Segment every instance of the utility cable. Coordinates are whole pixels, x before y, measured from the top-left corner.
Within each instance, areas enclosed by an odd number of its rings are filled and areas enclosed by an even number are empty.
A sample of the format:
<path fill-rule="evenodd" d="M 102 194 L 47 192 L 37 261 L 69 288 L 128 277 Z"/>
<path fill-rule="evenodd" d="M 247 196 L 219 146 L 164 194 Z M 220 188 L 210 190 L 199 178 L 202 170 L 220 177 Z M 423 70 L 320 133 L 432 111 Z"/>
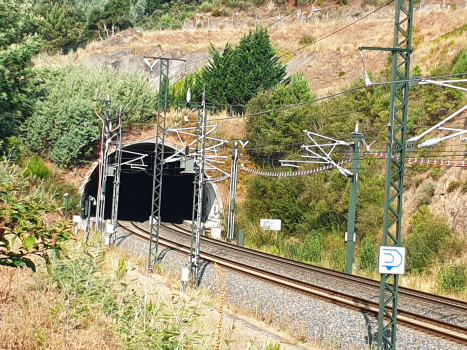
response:
<path fill-rule="evenodd" d="M 221 118 L 215 119 L 210 119 L 209 122 L 237 119 L 253 117 L 257 116 L 289 109 L 293 108 L 298 107 L 312 103 L 318 102 L 346 94 L 363 88 L 367 88 L 372 86 L 383 85 L 397 84 L 407 82 L 419 81 L 424 80 L 433 79 L 431 76 L 426 78 L 419 78 L 413 79 L 392 81 L 376 83 L 372 83 L 368 86 L 364 85 L 359 86 L 343 91 L 322 97 L 307 101 L 278 108 L 260 112 L 232 117 Z M 465 75 L 467 74 L 467 72 L 463 74 Z M 353 113 L 358 113 L 357 111 Z"/>
<path fill-rule="evenodd" d="M 292 54 L 305 48 L 315 44 L 328 38 L 344 30 L 371 15 L 387 6 L 393 2 L 395 0 L 390 0 L 384 4 L 371 12 L 363 16 L 351 23 L 327 35 L 316 40 L 309 44 L 303 46 L 295 50 L 291 51 L 290 51 L 286 54 L 279 56 L 278 58 L 284 57 L 284 56 Z"/>
<path fill-rule="evenodd" d="M 284 15 L 284 16 L 279 18 L 263 28 L 260 28 L 260 30 L 243 38 L 238 42 L 234 44 L 231 45 L 231 47 L 237 46 L 238 45 L 244 41 L 247 40 L 256 35 L 260 32 L 267 29 L 272 26 L 281 21 L 285 18 L 291 15 L 301 8 L 310 3 L 310 0 L 308 0 L 303 4 L 297 7 L 292 11 L 288 14 Z M 213 56 L 211 55 L 207 55 L 207 56 L 191 62 L 187 64 L 174 67 L 168 70 L 178 68 L 183 66 L 187 67 L 188 66 L 199 62 L 210 58 Z"/>

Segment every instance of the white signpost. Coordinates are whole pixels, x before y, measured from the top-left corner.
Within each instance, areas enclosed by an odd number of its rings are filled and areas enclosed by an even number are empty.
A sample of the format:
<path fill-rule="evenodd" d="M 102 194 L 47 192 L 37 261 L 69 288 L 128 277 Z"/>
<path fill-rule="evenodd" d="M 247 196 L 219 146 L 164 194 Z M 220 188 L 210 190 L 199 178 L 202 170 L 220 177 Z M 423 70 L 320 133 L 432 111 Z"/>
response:
<path fill-rule="evenodd" d="M 260 226 L 263 230 L 280 231 L 281 231 L 281 220 L 279 219 L 261 219 L 260 222 Z"/>
<path fill-rule="evenodd" d="M 260 222 L 260 227 L 264 230 L 276 231 L 275 232 L 275 238 L 277 242 L 277 232 L 280 231 L 281 231 L 281 220 L 279 219 L 261 219 Z"/>
<path fill-rule="evenodd" d="M 403 275 L 405 272 L 405 247 L 389 246 L 380 246 L 379 255 L 379 273 L 384 274 Z"/>

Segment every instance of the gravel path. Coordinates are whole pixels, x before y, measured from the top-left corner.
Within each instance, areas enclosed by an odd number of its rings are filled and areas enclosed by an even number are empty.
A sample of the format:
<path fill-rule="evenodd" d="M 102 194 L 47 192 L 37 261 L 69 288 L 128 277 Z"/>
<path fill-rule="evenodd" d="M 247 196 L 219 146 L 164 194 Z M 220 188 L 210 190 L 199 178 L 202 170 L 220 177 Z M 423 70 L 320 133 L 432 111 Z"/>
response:
<path fill-rule="evenodd" d="M 366 349 L 368 345 L 373 343 L 373 336 L 377 328 L 377 318 L 305 295 L 246 275 L 235 271 L 224 268 L 224 273 L 227 279 L 227 288 L 226 299 L 228 304 L 233 306 L 243 313 L 255 316 L 275 326 L 291 331 L 297 340 L 307 339 L 328 344 L 334 349 Z M 402 326 L 398 326 L 398 349 L 424 349 L 467 350 L 467 347 Z M 160 250 L 165 255 L 161 263 L 164 269 L 176 278 L 180 276 L 182 267 L 187 263 L 188 259 L 186 255 L 170 250 Z M 121 233 L 117 243 L 127 249 L 138 252 L 144 256 L 148 254 L 148 242 L 126 233 Z M 212 285 L 215 294 L 219 283 L 216 279 L 214 267 L 207 264 L 201 285 L 207 287 Z"/>

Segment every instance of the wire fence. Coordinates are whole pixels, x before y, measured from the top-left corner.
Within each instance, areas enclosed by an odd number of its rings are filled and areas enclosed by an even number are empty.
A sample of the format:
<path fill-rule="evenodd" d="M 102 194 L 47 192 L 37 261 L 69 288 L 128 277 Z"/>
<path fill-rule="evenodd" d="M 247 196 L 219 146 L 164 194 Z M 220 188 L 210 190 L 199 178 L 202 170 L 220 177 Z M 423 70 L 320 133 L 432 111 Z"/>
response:
<path fill-rule="evenodd" d="M 374 10 L 373 8 L 363 9 L 358 9 L 352 8 L 345 12 L 341 10 L 335 11 L 322 10 L 313 6 L 309 9 L 303 10 L 298 10 L 290 16 L 288 10 L 282 13 L 277 11 L 281 11 L 271 3 L 268 8 L 269 15 L 254 15 L 250 17 L 240 17 L 240 14 L 235 12 L 228 17 L 219 18 L 206 14 L 196 14 L 193 19 L 182 22 L 182 30 L 208 29 L 209 30 L 235 30 L 252 29 L 260 26 L 264 27 L 269 26 L 273 21 L 277 22 L 271 28 L 283 28 L 291 25 L 335 21 L 343 22 L 348 21 L 354 21 L 360 17 Z M 451 9 L 451 5 L 444 0 L 439 3 L 424 4 L 423 0 L 415 6 L 415 12 L 421 12 L 438 11 L 444 9 Z M 392 8 L 388 8 L 373 14 L 367 20 L 369 21 L 392 17 L 395 10 Z M 270 14 L 277 12 L 277 14 L 272 15 Z M 164 29 L 163 24 L 160 29 Z"/>

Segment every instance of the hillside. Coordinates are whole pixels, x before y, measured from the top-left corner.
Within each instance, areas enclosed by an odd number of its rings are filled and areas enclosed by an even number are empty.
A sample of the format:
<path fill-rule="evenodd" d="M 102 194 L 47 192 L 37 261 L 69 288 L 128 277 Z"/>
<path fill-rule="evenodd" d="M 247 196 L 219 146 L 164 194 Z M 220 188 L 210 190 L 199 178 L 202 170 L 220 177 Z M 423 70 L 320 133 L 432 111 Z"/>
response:
<path fill-rule="evenodd" d="M 23 42 L 34 62 L 34 69 L 29 72 L 29 62 L 25 62 L 25 72 L 31 76 L 32 85 L 18 88 L 25 100 L 10 98 L 18 108 L 11 116 L 8 132 L 1 134 L 5 154 L 14 150 L 17 161 L 24 165 L 32 154 L 38 154 L 65 170 L 65 177 L 78 185 L 93 166 L 98 154 L 101 124 L 94 114 L 93 101 L 99 88 L 98 102 L 107 93 L 112 96 L 112 106 L 124 106 L 127 110 L 124 123 L 127 141 L 154 136 L 154 119 L 157 103 L 158 71 L 151 72 L 143 56 L 160 56 L 185 59 L 187 64 L 172 61 L 170 97 L 171 111 L 168 116 L 169 127 L 184 125 L 184 116 L 191 114 L 190 125 L 194 125 L 194 111 L 179 107 L 189 87 L 198 100 L 203 87 L 209 91 L 207 99 L 221 111 L 210 120 L 233 118 L 221 121 L 215 136 L 229 140 L 248 139 L 250 143 L 241 160 L 251 168 L 280 172 L 278 159 L 295 159 L 300 156 L 300 145 L 307 141 L 302 130 L 309 129 L 322 134 L 347 140 L 358 121 L 365 136 L 377 138 L 372 150 L 384 152 L 386 140 L 389 92 L 387 84 L 362 88 L 365 69 L 374 82 L 387 82 L 389 69 L 387 52 L 365 51 L 363 62 L 358 46 L 392 46 L 393 11 L 390 5 L 354 1 L 344 6 L 328 2 L 309 4 L 299 8 L 265 4 L 253 8 L 231 6 L 226 13 L 218 13 L 216 8 L 200 5 L 203 11 L 172 22 L 171 29 L 142 21 L 140 30 L 136 25 L 110 35 L 105 20 L 90 28 L 94 39 L 78 50 L 64 55 L 54 53 L 54 48 L 38 42 L 36 48 Z M 337 172 L 329 171 L 307 177 L 271 178 L 241 173 L 239 178 L 237 227 L 247 231 L 247 246 L 343 271 L 345 244 L 342 238 L 347 223 L 349 182 Z M 462 169 L 415 164 L 406 166 L 404 242 L 413 258 L 404 284 L 441 293 L 455 293 L 465 299 L 467 290 L 461 285 L 467 278 L 465 236 L 467 221 L 462 215 L 467 175 Z M 434 2 L 420 2 L 416 7 L 413 39 L 412 74 L 425 77 L 466 72 L 466 19 L 467 11 L 463 3 Z M 355 272 L 376 277 L 377 246 L 381 243 L 384 197 L 384 160 L 366 156 L 362 158 L 357 216 L 357 252 Z M 412 137 L 466 104 L 465 93 L 435 86 L 414 86 L 410 91 L 409 133 Z M 465 147 L 462 141 L 453 139 L 438 147 L 417 150 L 410 155 L 415 158 L 465 159 Z M 264 234 L 257 223 L 263 217 L 280 217 L 284 223 L 280 239 Z M 315 103 L 304 103 L 354 86 L 353 91 Z M 253 29 L 256 20 L 268 30 L 261 30 L 241 42 Z M 244 80 L 251 71 L 260 74 L 265 66 L 271 74 Z M 453 125 L 463 129 L 467 116 L 464 112 Z M 268 49 L 265 56 L 249 49 L 249 44 Z M 226 181 L 219 186 L 227 205 L 228 185 Z M 299 108 L 278 111 L 281 107 L 304 102 Z M 239 118 L 240 113 L 257 113 L 255 118 Z M 208 64 L 208 51 L 216 55 L 216 62 Z M 222 148 L 222 155 L 229 155 L 231 150 L 229 146 Z M 346 149 L 336 156 L 341 160 L 349 153 Z M 418 251 L 426 252 L 427 259 L 418 258 Z M 414 285 L 420 278 L 429 285 Z M 235 45 L 222 53 L 228 42 Z M 245 92 L 239 103 L 235 97 Z M 101 24 L 107 28 L 103 38 Z M 170 136 L 168 141 L 177 142 L 176 137 Z M 459 278 L 450 286 L 452 276 Z M 242 85 L 247 80 L 253 87 Z"/>
<path fill-rule="evenodd" d="M 376 7 L 357 3 L 344 7 L 333 5 L 323 6 L 320 16 L 307 17 L 305 24 L 300 22 L 300 11 L 291 15 L 269 29 L 273 44 L 286 62 L 288 74 L 303 72 L 310 82 L 313 91 L 320 96 L 342 88 L 354 80 L 363 76 L 364 69 L 358 46 L 377 46 L 388 47 L 392 45 L 393 25 L 393 8 L 389 6 L 333 35 L 333 33 L 373 11 Z M 144 55 L 171 57 L 186 60 L 186 67 L 181 63 L 173 63 L 172 67 L 181 66 L 172 72 L 172 80 L 177 80 L 186 73 L 191 73 L 206 63 L 207 49 L 211 42 L 217 49 L 222 49 L 228 42 L 235 43 L 248 33 L 248 27 L 244 26 L 220 29 L 207 29 L 203 27 L 180 30 L 146 31 L 142 30 L 129 30 L 119 33 L 107 40 L 92 42 L 72 56 L 73 61 L 87 60 L 92 67 L 98 64 L 109 64 L 119 69 L 137 69 L 149 74 L 149 69 L 142 59 Z M 467 9 L 459 3 L 456 7 L 452 4 L 444 9 L 442 2 L 424 3 L 415 11 L 414 34 L 415 53 L 412 60 L 412 67 L 420 66 L 423 72 L 431 72 L 442 62 L 451 58 L 462 47 L 467 46 L 467 37 L 461 33 L 450 33 L 465 24 Z M 385 68 L 387 60 L 386 52 L 367 51 L 364 58 L 366 70 L 378 73 Z M 36 67 L 51 66 L 50 58 L 46 55 L 36 58 Z M 53 57 L 59 66 L 70 60 L 66 57 Z M 262 22 L 270 24 L 278 19 L 274 16 L 270 16 Z M 204 15 L 198 20 L 206 22 L 209 15 Z M 157 74 L 151 74 L 151 79 L 157 82 Z M 304 49 L 298 50 L 306 44 L 311 44 Z M 329 12 L 328 21 L 324 15 Z"/>

